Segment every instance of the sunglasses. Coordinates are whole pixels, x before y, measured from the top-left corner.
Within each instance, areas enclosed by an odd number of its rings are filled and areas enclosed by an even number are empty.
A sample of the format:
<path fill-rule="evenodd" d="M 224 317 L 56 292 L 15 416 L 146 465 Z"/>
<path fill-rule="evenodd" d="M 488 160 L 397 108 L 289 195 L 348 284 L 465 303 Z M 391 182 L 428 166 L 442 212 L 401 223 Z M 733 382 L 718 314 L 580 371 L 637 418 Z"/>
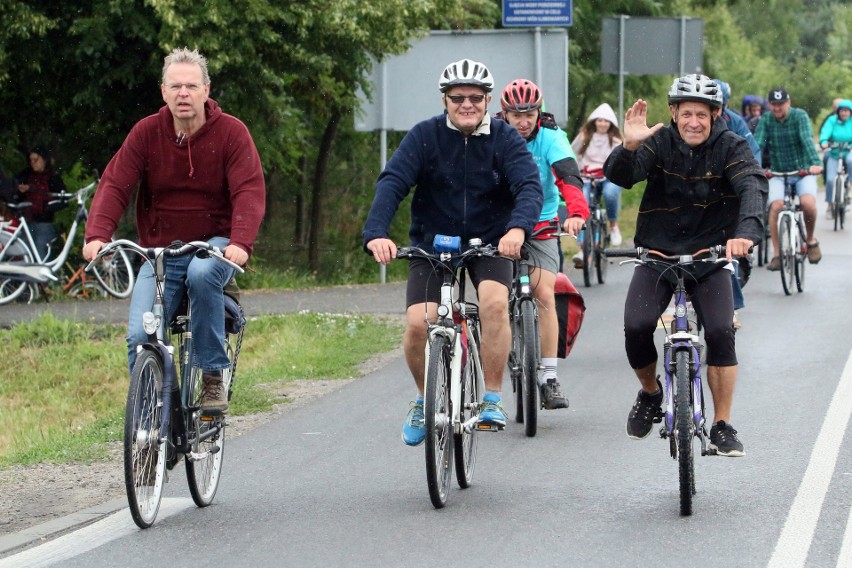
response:
<path fill-rule="evenodd" d="M 469 99 L 472 104 L 478 104 L 484 101 L 486 97 L 486 95 L 476 94 L 474 95 L 465 96 L 463 95 L 458 95 L 448 96 L 446 97 L 455 104 L 464 104 L 465 99 Z"/>

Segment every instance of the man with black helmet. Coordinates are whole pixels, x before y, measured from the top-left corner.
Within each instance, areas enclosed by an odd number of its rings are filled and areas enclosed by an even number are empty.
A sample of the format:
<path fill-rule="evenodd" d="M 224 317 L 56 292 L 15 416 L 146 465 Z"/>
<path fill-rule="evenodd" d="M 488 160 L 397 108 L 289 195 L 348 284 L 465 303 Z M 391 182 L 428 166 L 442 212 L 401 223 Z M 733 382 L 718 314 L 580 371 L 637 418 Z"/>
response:
<path fill-rule="evenodd" d="M 720 117 L 723 97 L 719 85 L 703 75 L 693 74 L 675 79 L 667 96 L 672 123 L 646 126 L 647 103 L 640 98 L 626 113 L 623 145 L 612 152 L 604 166 L 606 178 L 627 189 L 642 180 L 648 180 L 638 213 L 634 244 L 670 255 L 691 254 L 708 246 L 725 245 L 728 257 L 744 256 L 763 237 L 763 217 L 768 183 L 747 142 L 727 129 Z M 687 287 L 703 325 L 707 347 L 708 383 L 713 397 L 715 414 L 710 436 L 710 447 L 722 456 L 744 456 L 744 449 L 729 421 L 737 374 L 731 281 L 727 271 L 719 264 L 696 267 Z M 627 436 L 640 440 L 650 433 L 654 418 L 660 414 L 663 392 L 655 371 L 658 356 L 653 337 L 656 323 L 673 295 L 671 283 L 658 271 L 642 264 L 635 269 L 625 304 L 625 342 L 628 360 L 642 386 L 627 421 Z"/>
<path fill-rule="evenodd" d="M 397 249 L 387 231 L 400 204 L 412 187 L 416 187 L 411 206 L 410 240 L 413 246 L 430 249 L 435 234 L 459 236 L 464 244 L 472 238 L 497 246 L 501 255 L 517 258 L 522 246 L 538 220 L 543 200 L 538 170 L 525 142 L 515 129 L 503 121 L 492 121 L 487 111 L 494 85 L 493 76 L 484 64 L 464 58 L 447 66 L 438 80 L 445 112 L 419 123 L 409 131 L 377 180 L 374 200 L 363 231 L 364 249 L 380 263 L 386 264 L 396 257 Z M 503 373 L 507 363 L 511 339 L 508 316 L 508 294 L 512 279 L 511 263 L 499 258 L 483 257 L 470 264 L 470 276 L 477 289 L 483 338 L 481 346 L 486 388 L 480 421 L 504 427 L 506 420 L 501 404 Z M 423 408 L 426 332 L 425 312 L 432 322 L 437 316 L 441 282 L 428 262 L 415 260 L 410 262 L 407 292 L 407 324 L 403 344 L 406 361 L 415 380 L 418 394 L 403 425 L 402 438 L 407 445 L 416 446 L 423 442 L 425 435 Z"/>

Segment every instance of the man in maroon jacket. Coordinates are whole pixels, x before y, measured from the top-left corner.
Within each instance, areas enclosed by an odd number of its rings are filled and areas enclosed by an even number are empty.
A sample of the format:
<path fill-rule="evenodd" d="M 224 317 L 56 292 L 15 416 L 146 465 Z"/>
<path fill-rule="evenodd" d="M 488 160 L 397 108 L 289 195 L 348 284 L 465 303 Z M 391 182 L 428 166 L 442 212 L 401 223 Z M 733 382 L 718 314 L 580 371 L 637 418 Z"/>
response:
<path fill-rule="evenodd" d="M 205 240 L 224 250 L 225 257 L 242 266 L 248 261 L 265 209 L 265 183 L 259 156 L 246 126 L 235 117 L 223 113 L 215 100 L 209 98 L 210 84 L 206 60 L 197 50 L 175 49 L 165 58 L 161 90 L 166 106 L 137 123 L 107 167 L 93 201 L 87 225 L 83 257 L 90 261 L 111 237 L 137 186 L 136 219 L 140 245 L 148 247 L 166 246 L 175 241 Z M 169 260 L 165 294 L 167 320 L 171 320 L 184 295 L 188 295 L 193 315 L 192 326 L 196 363 L 202 370 L 204 386 L 203 411 L 211 415 L 223 414 L 228 408 L 227 393 L 223 383 L 223 374 L 230 366 L 224 348 L 224 308 L 223 289 L 234 273 L 233 269 L 212 259 L 188 256 Z M 136 346 L 148 340 L 141 323 L 143 313 L 149 310 L 155 296 L 152 268 L 146 262 L 140 271 L 130 306 L 128 341 L 130 368 L 134 365 Z"/>

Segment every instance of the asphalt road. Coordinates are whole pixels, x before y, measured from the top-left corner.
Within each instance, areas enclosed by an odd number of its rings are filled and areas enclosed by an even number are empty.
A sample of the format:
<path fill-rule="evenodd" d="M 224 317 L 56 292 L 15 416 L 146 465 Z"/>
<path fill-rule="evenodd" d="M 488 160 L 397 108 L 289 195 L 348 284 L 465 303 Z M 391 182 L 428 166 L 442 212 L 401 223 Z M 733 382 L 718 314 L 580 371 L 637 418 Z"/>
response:
<path fill-rule="evenodd" d="M 745 291 L 747 308 L 740 313 L 743 327 L 737 334 L 740 374 L 732 421 L 747 449 L 744 458 L 697 457 L 694 514 L 685 518 L 678 515 L 677 464 L 668 455 L 668 443 L 653 436 L 637 443 L 624 435 L 624 423 L 638 387 L 627 365 L 623 347 L 621 313 L 631 268 L 611 265 L 607 284 L 582 290 L 589 310 L 571 358 L 560 362 L 560 377 L 571 402 L 570 410 L 541 413 L 538 435 L 530 440 L 515 423 L 502 433 L 481 435 L 474 485 L 467 490 L 452 489 L 446 509 L 435 510 L 428 499 L 422 448 L 408 448 L 399 441 L 399 430 L 414 390 L 402 360 L 396 359 L 368 376 L 234 440 L 226 448 L 225 471 L 214 505 L 203 510 L 192 506 L 183 477 L 172 475 L 157 525 L 146 531 L 137 530 L 124 509 L 88 525 L 0 559 L 0 567 L 61 564 L 72 567 L 188 565 L 210 558 L 241 566 L 391 566 L 432 563 L 472 566 L 726 566 L 852 566 L 852 454 L 845 447 L 852 407 L 852 342 L 847 321 L 852 300 L 850 234 L 821 231 L 824 261 L 808 268 L 805 293 L 784 296 L 779 275 L 757 267 Z M 316 292 L 307 300 L 291 297 L 287 304 L 307 308 L 323 296 L 367 313 L 367 306 L 402 305 L 403 290 L 398 286 L 349 288 L 372 298 L 363 302 L 339 290 Z M 272 309 L 273 293 L 258 302 Z M 511 415 L 509 385 L 503 386 Z"/>

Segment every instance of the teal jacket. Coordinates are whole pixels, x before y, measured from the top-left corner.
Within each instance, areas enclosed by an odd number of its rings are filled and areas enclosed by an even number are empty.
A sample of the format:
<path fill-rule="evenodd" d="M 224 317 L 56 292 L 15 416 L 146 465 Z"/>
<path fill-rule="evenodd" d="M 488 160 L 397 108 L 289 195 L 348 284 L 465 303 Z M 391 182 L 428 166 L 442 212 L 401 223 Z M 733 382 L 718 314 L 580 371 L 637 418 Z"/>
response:
<path fill-rule="evenodd" d="M 833 142 L 845 142 L 852 145 L 852 117 L 848 118 L 844 121 L 840 121 L 839 116 L 835 113 L 827 118 L 820 131 L 819 137 L 820 145 L 826 145 Z M 838 109 L 842 108 L 846 108 L 852 111 L 852 101 L 844 100 L 838 104 Z M 839 158 L 839 149 L 835 148 L 829 151 L 829 155 L 835 159 Z"/>

